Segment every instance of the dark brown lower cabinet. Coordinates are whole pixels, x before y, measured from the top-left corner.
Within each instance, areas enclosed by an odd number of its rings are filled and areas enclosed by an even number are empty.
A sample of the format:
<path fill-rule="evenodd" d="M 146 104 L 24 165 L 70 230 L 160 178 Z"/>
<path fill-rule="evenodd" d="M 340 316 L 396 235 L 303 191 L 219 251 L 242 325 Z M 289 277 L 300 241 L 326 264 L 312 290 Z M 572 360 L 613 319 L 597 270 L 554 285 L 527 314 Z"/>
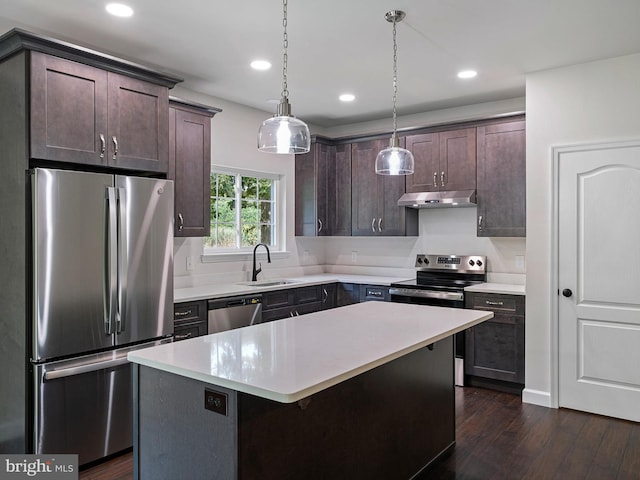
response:
<path fill-rule="evenodd" d="M 322 309 L 325 310 L 335 308 L 337 305 L 337 291 L 338 283 L 331 283 L 329 284 L 325 284 L 321 286 L 322 292 Z"/>
<path fill-rule="evenodd" d="M 339 307 L 354 304 L 360 302 L 360 284 L 342 283 L 338 283 L 336 289 L 337 287 L 336 296 L 336 306 Z"/>
<path fill-rule="evenodd" d="M 201 301 L 186 302 L 174 304 L 174 341 L 184 340 L 207 334 L 207 305 L 206 300 L 199 300 Z"/>
<path fill-rule="evenodd" d="M 524 369 L 525 315 L 525 296 L 516 295 L 465 293 L 465 308 L 491 311 L 495 314 L 493 318 L 467 330 L 466 335 L 465 371 L 470 384 L 480 384 L 484 386 L 507 387 L 521 387 L 525 382 Z"/>
<path fill-rule="evenodd" d="M 262 323 L 290 317 L 293 317 L 317 311 L 324 309 L 323 304 L 324 293 L 321 285 L 314 285 L 305 287 L 286 289 L 266 292 L 262 294 Z"/>

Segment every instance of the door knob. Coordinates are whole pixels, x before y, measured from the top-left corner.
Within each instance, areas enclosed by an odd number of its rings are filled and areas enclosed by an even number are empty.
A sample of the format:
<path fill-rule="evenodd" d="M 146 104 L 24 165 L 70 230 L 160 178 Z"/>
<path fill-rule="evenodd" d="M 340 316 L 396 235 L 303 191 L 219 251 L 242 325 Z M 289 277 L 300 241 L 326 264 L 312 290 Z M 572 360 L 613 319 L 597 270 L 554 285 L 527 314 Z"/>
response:
<path fill-rule="evenodd" d="M 573 294 L 571 289 L 566 288 L 562 290 L 562 294 L 563 296 L 568 298 L 572 296 L 572 294 Z"/>

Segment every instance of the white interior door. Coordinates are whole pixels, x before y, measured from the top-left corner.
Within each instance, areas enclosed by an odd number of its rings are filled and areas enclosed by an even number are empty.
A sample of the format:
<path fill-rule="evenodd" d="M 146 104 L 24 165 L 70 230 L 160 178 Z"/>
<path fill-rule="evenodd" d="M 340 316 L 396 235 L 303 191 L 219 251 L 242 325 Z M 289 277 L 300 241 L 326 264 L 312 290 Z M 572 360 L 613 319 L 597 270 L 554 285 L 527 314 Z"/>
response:
<path fill-rule="evenodd" d="M 558 275 L 559 297 L 558 303 L 559 353 L 559 406 L 566 407 L 640 422 L 640 142 L 560 150 L 558 154 L 558 250 L 559 268 Z"/>

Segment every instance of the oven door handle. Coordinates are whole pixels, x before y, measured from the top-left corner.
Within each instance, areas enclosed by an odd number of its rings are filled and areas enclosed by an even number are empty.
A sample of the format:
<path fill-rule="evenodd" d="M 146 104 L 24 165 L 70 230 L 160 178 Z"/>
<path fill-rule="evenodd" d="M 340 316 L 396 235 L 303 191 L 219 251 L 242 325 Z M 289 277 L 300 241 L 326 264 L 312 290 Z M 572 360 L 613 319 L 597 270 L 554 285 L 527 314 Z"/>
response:
<path fill-rule="evenodd" d="M 462 301 L 465 295 L 461 292 L 451 292 L 439 291 L 416 289 L 398 288 L 392 287 L 388 290 L 390 295 L 394 295 L 408 297 L 426 298 L 446 300 Z"/>

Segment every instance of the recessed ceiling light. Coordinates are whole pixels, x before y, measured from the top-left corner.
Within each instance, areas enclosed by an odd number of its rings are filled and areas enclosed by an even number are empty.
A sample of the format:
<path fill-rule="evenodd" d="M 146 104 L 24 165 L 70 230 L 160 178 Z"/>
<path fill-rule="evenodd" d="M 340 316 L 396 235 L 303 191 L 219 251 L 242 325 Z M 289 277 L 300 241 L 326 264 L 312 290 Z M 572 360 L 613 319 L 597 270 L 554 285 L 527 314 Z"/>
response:
<path fill-rule="evenodd" d="M 252 61 L 250 65 L 252 69 L 259 70 L 267 70 L 271 68 L 271 63 L 265 60 L 254 60 L 256 61 Z"/>
<path fill-rule="evenodd" d="M 464 79 L 468 79 L 473 78 L 477 76 L 477 72 L 473 70 L 463 70 L 465 71 L 461 71 L 457 74 L 458 78 Z"/>
<path fill-rule="evenodd" d="M 107 12 L 115 16 L 124 17 L 129 17 L 133 15 L 133 9 L 127 5 L 118 3 L 110 3 L 105 6 Z"/>
<path fill-rule="evenodd" d="M 353 94 L 345 93 L 346 94 L 342 94 L 339 96 L 339 100 L 343 102 L 351 102 L 355 100 L 355 96 Z"/>

